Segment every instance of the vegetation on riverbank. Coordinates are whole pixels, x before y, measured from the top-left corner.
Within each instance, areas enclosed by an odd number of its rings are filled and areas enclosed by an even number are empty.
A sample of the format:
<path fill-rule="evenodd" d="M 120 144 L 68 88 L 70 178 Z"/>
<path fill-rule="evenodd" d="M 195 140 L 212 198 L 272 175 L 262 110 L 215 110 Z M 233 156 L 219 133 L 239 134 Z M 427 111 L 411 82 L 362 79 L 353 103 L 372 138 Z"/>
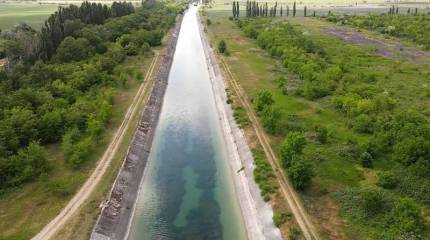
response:
<path fill-rule="evenodd" d="M 240 19 L 236 22 L 246 35 L 254 40 L 246 39 L 231 20 L 209 11 L 207 15 L 213 24 L 208 28 L 214 36 L 223 32 L 232 57 L 226 59 L 248 96 L 255 100 L 263 88 L 272 95 L 273 102 L 272 107 L 279 109 L 280 115 L 275 125 L 280 128 L 271 133 L 273 147 L 281 152 L 282 139 L 295 132 L 302 132 L 307 142 L 302 154 L 310 160 L 315 169 L 316 176 L 309 188 L 303 195 L 311 212 L 319 221 L 321 230 L 329 236 L 351 239 L 374 238 L 415 235 L 419 239 L 426 239 L 428 232 L 423 215 L 428 211 L 425 189 L 429 189 L 428 146 L 423 142 L 428 142 L 428 113 L 425 106 L 429 103 L 426 86 L 429 74 L 428 66 L 397 62 L 377 55 L 371 47 L 354 46 L 320 32 L 312 31 L 305 26 L 299 26 L 270 19 Z M 371 202 L 378 203 L 376 214 L 359 219 L 357 213 L 367 213 L 371 207 L 365 204 L 367 191 L 382 191 Z M 329 209 L 319 205 L 332 205 L 333 201 L 342 209 L 342 213 L 352 224 L 338 229 L 339 221 L 337 206 Z M 386 227 L 389 222 L 400 222 L 407 219 L 416 227 L 404 228 L 398 226 Z M 273 59 L 255 47 L 256 43 L 265 50 Z M 397 214 L 399 209 L 404 209 L 405 215 Z M 264 124 L 264 114 L 259 114 Z M 420 174 L 415 169 L 424 170 Z M 356 194 L 348 194 L 351 190 Z"/>
<path fill-rule="evenodd" d="M 143 71 L 151 58 L 150 47 L 159 45 L 163 36 L 175 21 L 176 16 L 183 8 L 175 4 L 146 2 L 143 7 L 133 10 L 129 4 L 118 3 L 116 7 L 125 11 L 120 13 L 102 5 L 84 3 L 89 12 L 100 10 L 114 12 L 121 16 L 109 17 L 102 22 L 85 23 L 79 16 L 71 14 L 69 20 L 57 21 L 46 31 L 62 40 L 50 58 L 45 48 L 33 48 L 28 45 L 38 41 L 43 41 L 43 35 L 25 25 L 21 25 L 2 34 L 1 45 L 2 54 L 9 59 L 9 66 L 0 70 L 2 98 L 0 127 L 1 155 L 0 163 L 1 181 L 1 215 L 4 220 L 0 226 L 0 239 L 29 238 L 60 210 L 87 177 L 95 161 L 102 153 L 116 127 L 119 123 L 138 85 L 143 79 Z M 55 24 L 69 27 L 59 31 Z M 61 11 L 73 11 L 76 7 Z M 54 19 L 59 15 L 54 14 L 50 19 Z M 140 60 L 144 65 L 136 63 Z"/>

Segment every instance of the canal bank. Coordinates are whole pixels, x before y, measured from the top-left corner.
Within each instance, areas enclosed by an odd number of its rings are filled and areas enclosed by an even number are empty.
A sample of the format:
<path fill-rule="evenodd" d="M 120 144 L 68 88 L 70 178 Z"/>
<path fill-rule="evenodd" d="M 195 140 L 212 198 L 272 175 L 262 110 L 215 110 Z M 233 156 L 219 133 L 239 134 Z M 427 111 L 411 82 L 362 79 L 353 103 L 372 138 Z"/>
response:
<path fill-rule="evenodd" d="M 103 205 L 101 213 L 93 229 L 91 236 L 91 240 L 117 240 L 124 239 L 129 226 L 138 190 L 148 159 L 149 153 L 151 149 L 154 133 L 156 128 L 168 81 L 169 73 L 172 64 L 182 20 L 182 15 L 177 18 L 176 24 L 167 43 L 167 48 L 160 54 L 160 62 L 155 70 L 157 72 L 149 99 L 145 107 L 121 168 L 114 183 L 108 200 Z"/>
<path fill-rule="evenodd" d="M 245 226 L 247 230 L 248 239 L 253 240 L 267 239 L 274 240 L 283 239 L 280 232 L 273 222 L 273 211 L 271 205 L 263 200 L 259 187 L 255 182 L 253 172 L 255 167 L 252 153 L 247 143 L 243 132 L 235 121 L 233 110 L 228 102 L 228 97 L 226 92 L 227 86 L 226 82 L 218 64 L 215 52 L 210 46 L 210 42 L 204 31 L 205 26 L 199 18 L 199 27 L 201 39 L 203 45 L 214 96 L 218 112 L 220 116 L 220 122 L 227 148 L 230 168 L 237 196 L 239 200 Z"/>
<path fill-rule="evenodd" d="M 169 82 L 148 163 L 140 188 L 133 218 L 129 233 L 129 239 L 244 239 L 248 238 L 233 180 L 231 168 L 229 164 L 230 158 L 220 121 L 220 116 L 217 108 L 203 45 L 200 34 L 196 7 L 191 7 L 184 16 L 172 67 L 169 76 Z"/>

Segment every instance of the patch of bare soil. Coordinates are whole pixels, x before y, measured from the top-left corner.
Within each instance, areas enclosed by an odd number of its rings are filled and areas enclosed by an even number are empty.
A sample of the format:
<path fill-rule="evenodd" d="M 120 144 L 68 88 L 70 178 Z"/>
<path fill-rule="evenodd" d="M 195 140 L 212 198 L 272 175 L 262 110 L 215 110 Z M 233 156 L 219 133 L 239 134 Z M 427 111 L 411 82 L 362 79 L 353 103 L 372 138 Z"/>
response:
<path fill-rule="evenodd" d="M 383 57 L 401 60 L 408 60 L 418 64 L 429 63 L 430 61 L 430 54 L 426 52 L 409 48 L 408 48 L 397 42 L 387 40 L 375 39 L 370 38 L 366 36 L 361 32 L 343 29 L 329 29 L 324 32 L 336 36 L 341 39 L 350 43 L 358 45 L 364 45 L 376 47 L 376 53 Z"/>

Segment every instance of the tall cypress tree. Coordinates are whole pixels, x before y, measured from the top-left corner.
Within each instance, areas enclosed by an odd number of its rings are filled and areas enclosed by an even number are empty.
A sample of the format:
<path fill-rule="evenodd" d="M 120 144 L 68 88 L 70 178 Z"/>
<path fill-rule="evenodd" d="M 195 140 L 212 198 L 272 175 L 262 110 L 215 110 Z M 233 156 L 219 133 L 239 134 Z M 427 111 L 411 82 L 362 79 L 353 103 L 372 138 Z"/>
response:
<path fill-rule="evenodd" d="M 280 15 L 282 18 L 283 14 L 283 9 L 281 5 L 280 10 Z"/>
<path fill-rule="evenodd" d="M 306 17 L 307 13 L 307 8 L 308 7 L 304 6 L 304 17 Z"/>
<path fill-rule="evenodd" d="M 293 7 L 293 17 L 295 17 L 296 13 L 296 2 L 294 2 Z"/>
<path fill-rule="evenodd" d="M 277 14 L 277 2 L 275 2 L 274 10 L 273 14 L 275 18 Z"/>
<path fill-rule="evenodd" d="M 289 15 L 289 6 L 287 4 L 287 18 Z"/>

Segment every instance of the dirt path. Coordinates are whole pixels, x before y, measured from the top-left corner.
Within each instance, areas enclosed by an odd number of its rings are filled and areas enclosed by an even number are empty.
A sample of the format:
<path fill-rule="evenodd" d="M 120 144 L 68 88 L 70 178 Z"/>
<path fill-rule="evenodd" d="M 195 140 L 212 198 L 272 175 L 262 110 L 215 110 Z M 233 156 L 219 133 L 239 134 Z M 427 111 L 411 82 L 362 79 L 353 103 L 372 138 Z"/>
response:
<path fill-rule="evenodd" d="M 317 231 L 311 222 L 297 194 L 292 187 L 285 175 L 283 170 L 280 165 L 276 155 L 270 145 L 268 138 L 263 130 L 253 109 L 250 103 L 242 89 L 233 75 L 229 67 L 221 55 L 220 61 L 225 71 L 228 75 L 227 79 L 235 92 L 241 103 L 246 110 L 248 116 L 254 129 L 258 139 L 264 150 L 266 156 L 270 164 L 273 169 L 280 186 L 281 191 L 287 201 L 288 205 L 301 229 L 304 236 L 308 240 L 319 240 L 320 238 Z"/>
<path fill-rule="evenodd" d="M 105 152 L 98 162 L 93 172 L 79 190 L 57 216 L 48 223 L 37 235 L 32 238 L 34 240 L 47 240 L 52 238 L 64 225 L 79 209 L 82 204 L 87 200 L 102 178 L 116 153 L 129 127 L 131 120 L 135 114 L 139 111 L 138 107 L 143 100 L 144 94 L 151 85 L 151 82 L 153 71 L 158 59 L 158 54 L 156 54 L 146 74 L 145 78 L 128 109 L 121 124 L 117 130 Z"/>

